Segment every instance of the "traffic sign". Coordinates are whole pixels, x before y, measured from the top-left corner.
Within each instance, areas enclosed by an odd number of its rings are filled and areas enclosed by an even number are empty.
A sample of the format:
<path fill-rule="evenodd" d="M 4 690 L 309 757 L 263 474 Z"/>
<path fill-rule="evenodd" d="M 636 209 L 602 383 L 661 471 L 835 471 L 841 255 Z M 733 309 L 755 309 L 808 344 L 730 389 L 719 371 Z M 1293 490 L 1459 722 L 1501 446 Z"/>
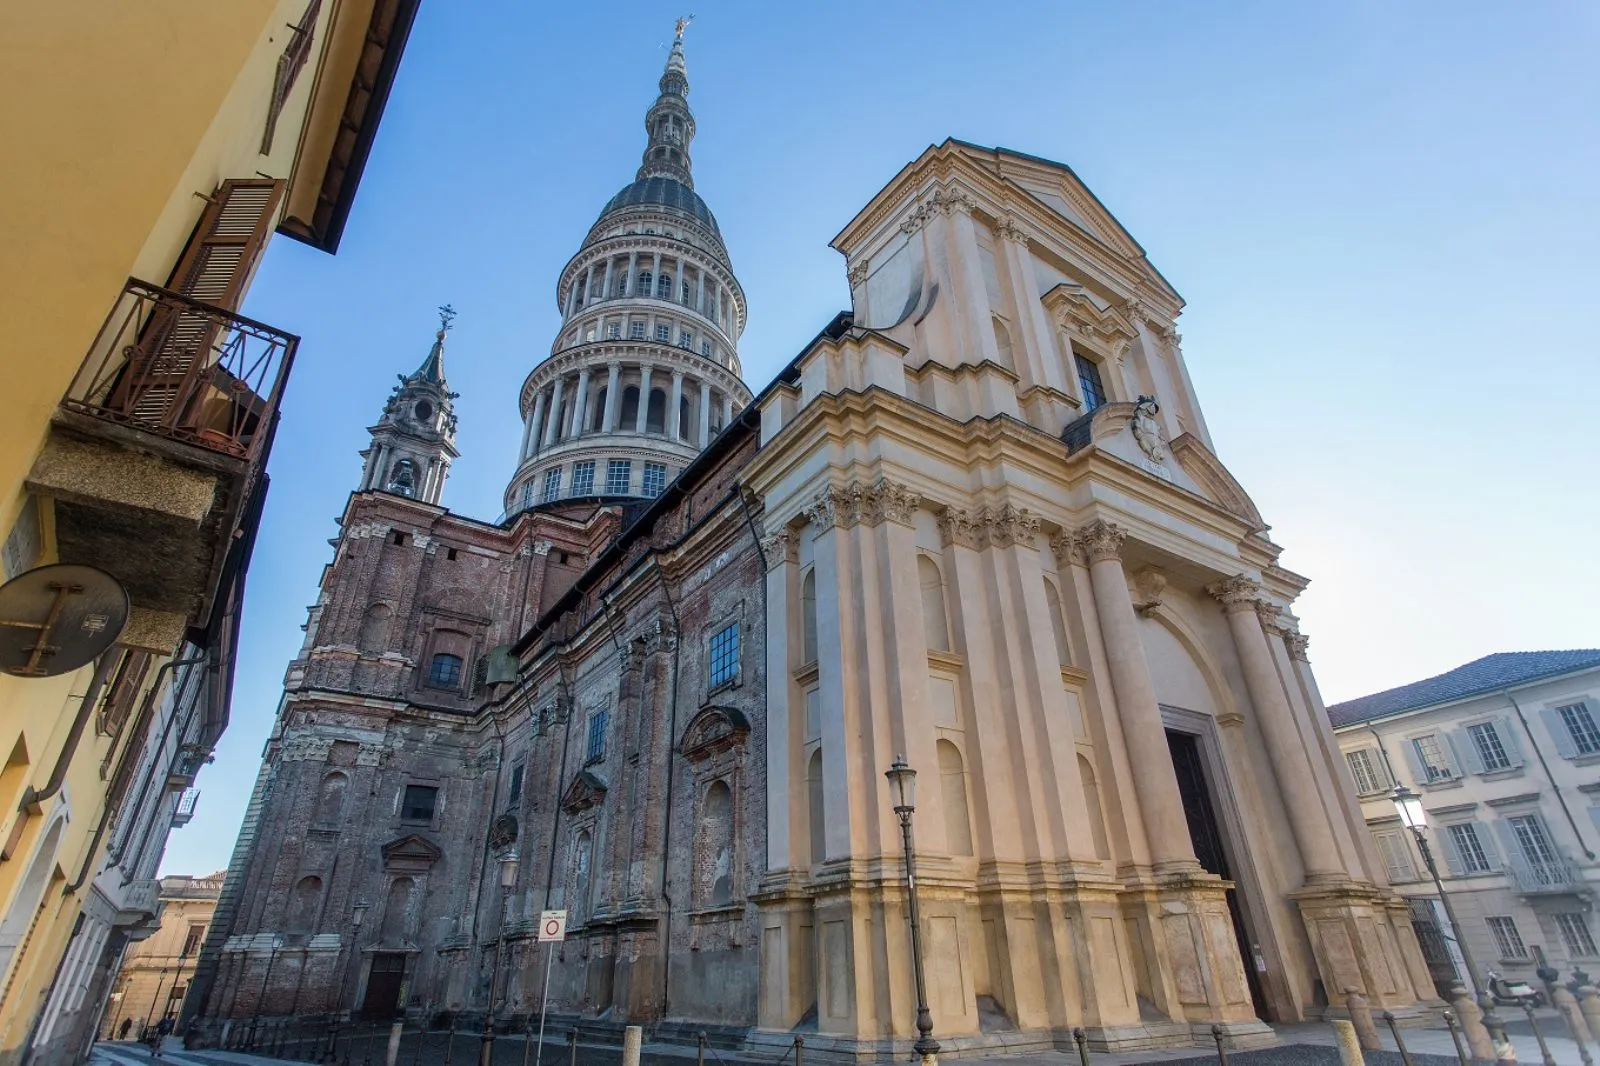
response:
<path fill-rule="evenodd" d="M 567 910 L 546 910 L 541 912 L 538 934 L 538 942 L 564 941 L 567 919 Z"/>

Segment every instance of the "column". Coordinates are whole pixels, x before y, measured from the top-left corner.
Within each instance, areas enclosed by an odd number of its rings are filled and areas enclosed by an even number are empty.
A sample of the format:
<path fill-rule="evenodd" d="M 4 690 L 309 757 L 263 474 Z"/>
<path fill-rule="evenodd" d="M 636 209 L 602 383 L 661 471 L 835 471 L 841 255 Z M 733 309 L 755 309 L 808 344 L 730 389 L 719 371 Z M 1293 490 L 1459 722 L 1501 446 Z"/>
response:
<path fill-rule="evenodd" d="M 530 419 L 530 430 L 527 447 L 522 458 L 526 459 L 541 447 L 541 436 L 546 415 L 546 391 L 541 388 L 536 395 Z"/>
<path fill-rule="evenodd" d="M 585 294 L 584 307 L 597 302 L 594 287 L 596 264 L 591 264 L 586 273 Z"/>
<path fill-rule="evenodd" d="M 530 439 L 532 435 L 534 426 L 534 413 L 530 411 L 525 421 L 524 430 L 519 447 L 519 462 L 527 458 L 530 446 Z"/>
<path fill-rule="evenodd" d="M 658 251 L 653 254 L 652 265 L 652 286 L 651 291 L 643 294 L 644 295 L 652 298 L 659 287 L 659 282 L 661 267 L 661 253 Z"/>
<path fill-rule="evenodd" d="M 615 428 L 615 417 L 619 400 L 620 365 L 617 361 L 609 364 L 605 403 L 602 414 L 602 432 L 612 432 Z"/>
<path fill-rule="evenodd" d="M 640 390 L 634 429 L 638 434 L 646 432 L 652 368 L 651 364 L 642 364 L 640 372 Z"/>
<path fill-rule="evenodd" d="M 1026 353 L 1036 383 L 1067 392 L 1062 361 L 1058 356 L 1047 314 L 1038 297 L 1026 232 L 1008 218 L 996 229 L 1011 278 L 1020 336 L 1016 340 Z"/>
<path fill-rule="evenodd" d="M 672 374 L 672 385 L 666 421 L 668 435 L 675 440 L 682 438 L 681 415 L 682 393 L 684 377 L 683 371 L 674 370 Z"/>
<path fill-rule="evenodd" d="M 711 399 L 711 387 L 709 381 L 702 381 L 700 387 L 699 416 L 699 447 L 704 448 L 709 442 L 710 409 Z"/>
<path fill-rule="evenodd" d="M 556 442 L 560 428 L 560 407 L 563 393 L 564 379 L 558 376 L 554 383 L 552 397 L 546 421 L 544 446 L 548 448 Z"/>
<path fill-rule="evenodd" d="M 576 304 L 577 284 L 576 278 L 574 278 L 570 285 L 565 303 L 565 307 L 564 318 L 570 318 L 574 312 Z"/>
<path fill-rule="evenodd" d="M 624 280 L 623 287 L 625 295 L 636 295 L 633 290 L 636 285 L 637 275 L 636 271 L 637 261 L 637 251 L 630 251 L 628 257 L 627 275 Z"/>
<path fill-rule="evenodd" d="M 1265 600 L 1262 586 L 1242 574 L 1208 587 L 1208 591 L 1222 602 L 1236 645 L 1250 698 L 1266 744 L 1291 828 L 1298 845 L 1308 881 L 1340 878 L 1344 875 L 1330 825 L 1315 785 L 1315 780 L 1261 625 L 1260 614 L 1278 615 L 1278 609 Z"/>
<path fill-rule="evenodd" d="M 697 284 L 695 308 L 698 313 L 704 315 L 705 277 L 705 273 L 703 269 L 697 270 Z"/>
<path fill-rule="evenodd" d="M 607 255 L 605 262 L 605 268 L 601 296 L 602 299 L 609 299 L 613 297 L 612 287 L 613 279 L 613 257 Z"/>
<path fill-rule="evenodd" d="M 948 217 L 942 220 L 957 318 L 958 333 L 962 339 L 962 354 L 974 361 L 985 359 L 998 362 L 999 355 L 990 319 L 990 311 L 972 214 L 973 203 L 960 188 L 951 188 L 938 203 Z"/>
<path fill-rule="evenodd" d="M 731 423 L 733 416 L 732 400 L 730 394 L 724 394 L 722 403 L 723 419 L 724 428 Z"/>
<path fill-rule="evenodd" d="M 573 402 L 573 412 L 570 436 L 578 436 L 584 432 L 587 416 L 588 396 L 591 372 L 589 367 L 584 367 L 580 372 L 577 388 Z"/>
<path fill-rule="evenodd" d="M 1156 874 L 1198 869 L 1165 735 L 1165 729 L 1144 652 L 1119 552 L 1127 531 L 1098 519 L 1077 532 L 1076 547 L 1087 558 L 1098 620 L 1130 762 L 1137 769 L 1134 784 Z"/>
<path fill-rule="evenodd" d="M 381 489 L 384 470 L 389 449 L 387 444 L 379 442 L 373 445 L 373 458 L 368 481 L 362 488 L 366 489 Z"/>

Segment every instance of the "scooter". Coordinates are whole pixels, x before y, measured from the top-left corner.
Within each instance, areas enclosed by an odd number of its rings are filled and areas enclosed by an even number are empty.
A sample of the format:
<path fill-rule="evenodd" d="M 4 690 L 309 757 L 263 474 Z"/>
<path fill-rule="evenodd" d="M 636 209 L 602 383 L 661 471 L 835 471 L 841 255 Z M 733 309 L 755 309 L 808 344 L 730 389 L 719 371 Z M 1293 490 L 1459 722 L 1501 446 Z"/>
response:
<path fill-rule="evenodd" d="M 1543 992 L 1535 989 L 1525 981 L 1515 980 L 1508 980 L 1491 971 L 1487 974 L 1488 988 L 1496 1005 L 1521 1007 L 1525 1002 L 1531 1002 L 1534 1007 L 1542 1007 L 1546 1005 L 1546 998 Z"/>

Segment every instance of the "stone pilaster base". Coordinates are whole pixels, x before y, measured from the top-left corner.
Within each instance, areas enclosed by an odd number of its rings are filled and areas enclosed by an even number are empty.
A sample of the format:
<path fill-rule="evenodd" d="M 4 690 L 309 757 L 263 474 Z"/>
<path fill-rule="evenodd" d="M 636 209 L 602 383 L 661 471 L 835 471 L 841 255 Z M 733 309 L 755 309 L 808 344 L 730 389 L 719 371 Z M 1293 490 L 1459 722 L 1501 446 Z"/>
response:
<path fill-rule="evenodd" d="M 1141 953 L 1140 989 L 1153 1005 L 1175 1023 L 1191 1026 L 1208 1038 L 1211 1024 L 1221 1024 L 1227 1032 L 1237 1028 L 1238 1046 L 1260 1041 L 1271 1031 L 1256 1017 L 1226 900 L 1228 882 L 1198 871 L 1162 876 L 1153 881 L 1130 886 L 1124 893 L 1124 914 L 1132 934 L 1137 936 Z"/>
<path fill-rule="evenodd" d="M 1387 1009 L 1402 1016 L 1443 1007 L 1435 995 L 1403 902 L 1395 907 L 1392 896 L 1369 884 L 1354 881 L 1310 885 L 1291 895 L 1300 909 L 1332 1016 L 1342 1011 L 1346 990 L 1353 988 L 1365 995 L 1375 1013 Z"/>

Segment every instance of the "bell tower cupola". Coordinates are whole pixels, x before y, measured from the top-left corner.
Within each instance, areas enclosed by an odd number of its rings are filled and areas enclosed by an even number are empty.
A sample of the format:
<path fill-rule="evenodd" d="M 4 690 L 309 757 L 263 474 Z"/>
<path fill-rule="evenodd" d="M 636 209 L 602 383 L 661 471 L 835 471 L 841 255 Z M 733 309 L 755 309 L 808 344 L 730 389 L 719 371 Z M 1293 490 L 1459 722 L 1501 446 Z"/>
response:
<path fill-rule="evenodd" d="M 362 453 L 365 463 L 360 490 L 377 490 L 413 498 L 429 504 L 438 504 L 450 465 L 459 455 L 455 442 L 457 424 L 452 402 L 459 395 L 450 391 L 445 376 L 443 361 L 445 341 L 456 313 L 449 304 L 440 308 L 440 325 L 432 346 L 421 365 L 410 375 L 401 375 L 378 422 L 369 429 L 372 444 Z"/>
<path fill-rule="evenodd" d="M 688 101 L 689 85 L 683 42 L 687 19 L 679 19 L 655 99 L 644 116 L 648 140 L 635 179 L 606 203 L 575 256 L 562 268 L 555 300 L 562 322 L 550 353 L 526 378 L 519 398 L 523 431 L 516 466 L 504 495 L 507 517 L 530 508 L 582 506 L 656 496 L 753 398 L 742 380 L 737 345 L 746 321 L 745 299 L 713 213 L 694 188 L 689 149 L 697 128 Z"/>

